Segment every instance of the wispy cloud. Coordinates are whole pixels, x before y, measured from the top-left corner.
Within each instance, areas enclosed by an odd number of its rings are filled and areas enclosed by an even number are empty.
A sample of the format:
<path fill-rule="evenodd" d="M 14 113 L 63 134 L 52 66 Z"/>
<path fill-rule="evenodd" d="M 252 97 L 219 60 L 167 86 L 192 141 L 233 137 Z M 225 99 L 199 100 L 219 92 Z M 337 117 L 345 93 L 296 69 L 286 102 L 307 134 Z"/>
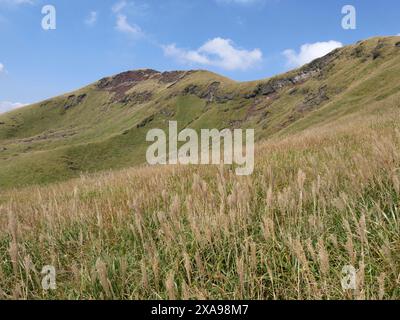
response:
<path fill-rule="evenodd" d="M 163 47 L 165 55 L 177 59 L 179 63 L 188 64 L 194 64 L 219 67 L 220 68 L 231 71 L 238 70 L 244 71 L 253 67 L 262 61 L 262 53 L 260 49 L 248 50 L 235 47 L 233 41 L 229 39 L 215 38 L 207 42 L 196 50 L 189 50 L 178 48 L 174 43 Z"/>
<path fill-rule="evenodd" d="M 6 101 L 0 101 L 0 113 L 8 112 L 9 111 L 14 110 L 21 107 L 25 106 L 28 104 L 18 103 L 19 102 L 15 103 Z"/>
<path fill-rule="evenodd" d="M 123 1 L 118 2 L 116 3 L 112 6 L 112 10 L 114 13 L 118 13 L 122 11 L 127 5 L 128 4 L 127 2 L 123 0 Z"/>
<path fill-rule="evenodd" d="M 96 24 L 98 17 L 98 13 L 95 11 L 91 11 L 85 20 L 85 24 L 89 26 L 92 26 Z"/>
<path fill-rule="evenodd" d="M 336 41 L 332 40 L 325 42 L 319 42 L 311 44 L 306 44 L 302 45 L 299 52 L 292 49 L 285 50 L 283 53 L 287 60 L 287 67 L 299 67 L 310 62 L 327 54 L 337 48 L 343 47 L 343 43 Z"/>
<path fill-rule="evenodd" d="M 139 37 L 143 36 L 143 33 L 141 29 L 138 25 L 129 23 L 126 16 L 122 14 L 118 14 L 117 17 L 116 25 L 116 29 L 121 32 L 124 33 L 128 34 L 136 38 Z"/>
<path fill-rule="evenodd" d="M 118 13 L 124 12 L 126 14 L 137 16 L 141 16 L 145 15 L 149 12 L 150 6 L 148 3 L 145 3 L 133 1 L 122 0 L 118 2 L 117 2 L 113 5 L 111 9 L 113 13 L 117 14 Z"/>
<path fill-rule="evenodd" d="M 136 7 L 134 2 L 128 2 L 123 0 L 116 3 L 112 6 L 112 11 L 116 16 L 116 24 L 115 29 L 120 32 L 128 35 L 134 38 L 139 38 L 144 36 L 144 32 L 142 30 L 139 25 L 128 21 L 128 17 L 127 12 L 131 9 Z"/>
<path fill-rule="evenodd" d="M 1 62 L 0 65 L 0 72 L 1 74 L 4 70 L 5 69 L 3 64 Z"/>

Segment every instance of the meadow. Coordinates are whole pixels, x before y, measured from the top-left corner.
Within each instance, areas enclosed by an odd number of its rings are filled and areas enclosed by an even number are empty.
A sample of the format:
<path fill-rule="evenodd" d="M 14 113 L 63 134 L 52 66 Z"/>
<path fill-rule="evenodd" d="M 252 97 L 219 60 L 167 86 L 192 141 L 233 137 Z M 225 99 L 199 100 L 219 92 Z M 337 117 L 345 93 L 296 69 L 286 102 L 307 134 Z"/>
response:
<path fill-rule="evenodd" d="M 386 100 L 384 108 L 378 104 L 360 114 L 350 114 L 330 123 L 311 127 L 303 131 L 272 138 L 256 145 L 255 172 L 249 177 L 236 176 L 233 166 L 185 166 L 139 167 L 87 175 L 64 182 L 0 192 L 0 298 L 5 299 L 400 299 L 400 132 L 398 94 L 392 99 Z M 57 271 L 57 290 L 42 290 L 40 270 L 46 265 L 53 265 Z M 342 290 L 343 267 L 351 265 L 357 270 L 355 290 Z"/>

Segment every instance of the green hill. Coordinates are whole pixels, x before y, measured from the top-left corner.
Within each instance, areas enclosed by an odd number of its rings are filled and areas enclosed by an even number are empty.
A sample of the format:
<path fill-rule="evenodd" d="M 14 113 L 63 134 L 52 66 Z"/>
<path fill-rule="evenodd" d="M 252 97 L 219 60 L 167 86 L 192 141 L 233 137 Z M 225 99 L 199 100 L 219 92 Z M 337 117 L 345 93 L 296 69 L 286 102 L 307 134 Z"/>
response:
<path fill-rule="evenodd" d="M 6 188 L 65 180 L 87 172 L 128 167 L 145 163 L 145 151 L 148 146 L 145 137 L 150 128 L 167 128 L 169 120 L 176 120 L 181 128 L 255 128 L 258 140 L 300 132 L 304 129 L 334 121 L 352 113 L 361 112 L 382 112 L 383 102 L 400 92 L 400 37 L 381 37 L 368 40 L 337 50 L 298 69 L 270 79 L 240 83 L 207 71 L 178 71 L 162 73 L 147 69 L 127 72 L 103 79 L 79 90 L 1 115 L 0 120 L 0 188 Z"/>

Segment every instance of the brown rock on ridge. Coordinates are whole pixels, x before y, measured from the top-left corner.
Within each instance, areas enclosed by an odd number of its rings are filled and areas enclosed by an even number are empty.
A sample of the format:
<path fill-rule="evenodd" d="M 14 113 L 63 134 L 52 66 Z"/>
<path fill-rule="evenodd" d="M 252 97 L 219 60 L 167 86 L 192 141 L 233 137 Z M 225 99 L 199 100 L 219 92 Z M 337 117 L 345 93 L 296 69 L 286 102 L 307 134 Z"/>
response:
<path fill-rule="evenodd" d="M 113 102 L 122 102 L 124 103 L 131 99 L 125 94 L 131 89 L 141 82 L 153 79 L 157 81 L 162 84 L 169 84 L 171 88 L 176 83 L 195 71 L 181 71 L 161 72 L 151 69 L 143 69 L 137 70 L 124 72 L 119 74 L 112 77 L 107 77 L 102 79 L 97 83 L 97 87 L 102 90 L 106 90 L 110 91 L 114 93 Z"/>
<path fill-rule="evenodd" d="M 153 76 L 160 73 L 158 71 L 150 69 L 145 69 L 143 70 L 128 71 L 119 74 L 112 77 L 107 77 L 100 80 L 97 85 L 99 89 L 112 89 L 121 85 L 126 85 L 133 84 L 150 79 Z"/>

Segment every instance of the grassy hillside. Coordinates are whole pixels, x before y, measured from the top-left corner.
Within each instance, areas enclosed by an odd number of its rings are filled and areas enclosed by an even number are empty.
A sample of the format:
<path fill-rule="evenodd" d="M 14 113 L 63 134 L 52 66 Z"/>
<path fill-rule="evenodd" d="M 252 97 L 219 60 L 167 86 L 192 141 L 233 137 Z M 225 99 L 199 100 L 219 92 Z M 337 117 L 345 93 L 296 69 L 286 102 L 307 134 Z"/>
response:
<path fill-rule="evenodd" d="M 69 299 L 400 299 L 400 37 L 372 39 L 338 50 L 299 69 L 271 79 L 245 83 L 238 83 L 206 71 L 160 73 L 152 70 L 138 70 L 103 79 L 81 90 L 0 116 L 0 294 L 0 298 Z M 231 166 L 175 166 L 149 167 L 143 164 L 146 147 L 145 136 L 149 128 L 166 128 L 168 120 L 177 120 L 180 127 L 203 128 L 255 128 L 257 137 L 255 172 L 250 176 L 238 177 Z M 47 292 L 42 289 L 40 272 L 45 265 L 55 266 L 57 273 L 57 290 Z M 342 267 L 350 265 L 356 269 L 356 289 L 342 290 Z"/>
<path fill-rule="evenodd" d="M 297 70 L 269 79 L 244 83 L 239 83 L 206 71 L 170 72 L 162 73 L 152 70 L 137 70 L 106 78 L 77 91 L 5 114 L 0 116 L 0 189 L 66 180 L 88 172 L 129 167 L 144 163 L 146 147 L 145 136 L 150 128 L 166 128 L 169 120 L 177 120 L 180 128 L 255 128 L 258 140 L 282 137 L 298 133 L 307 128 L 323 125 L 353 113 L 378 112 L 373 106 L 382 105 L 400 91 L 400 37 L 370 39 L 336 51 Z"/>
<path fill-rule="evenodd" d="M 134 168 L 88 176 L 44 187 L 35 186 L 17 191 L 7 191 L 0 194 L 0 298 L 67 299 L 283 299 L 400 299 L 400 131 L 399 92 L 390 98 L 365 105 L 363 112 L 345 116 L 340 119 L 284 138 L 278 137 L 258 145 L 254 175 L 239 178 L 230 167 L 199 166 L 153 167 Z M 57 271 L 57 290 L 48 292 L 42 291 L 40 270 L 45 265 L 54 265 Z M 356 290 L 344 291 L 341 286 L 342 268 L 351 264 L 357 271 Z M 298 129 L 294 126 L 287 131 Z"/>

